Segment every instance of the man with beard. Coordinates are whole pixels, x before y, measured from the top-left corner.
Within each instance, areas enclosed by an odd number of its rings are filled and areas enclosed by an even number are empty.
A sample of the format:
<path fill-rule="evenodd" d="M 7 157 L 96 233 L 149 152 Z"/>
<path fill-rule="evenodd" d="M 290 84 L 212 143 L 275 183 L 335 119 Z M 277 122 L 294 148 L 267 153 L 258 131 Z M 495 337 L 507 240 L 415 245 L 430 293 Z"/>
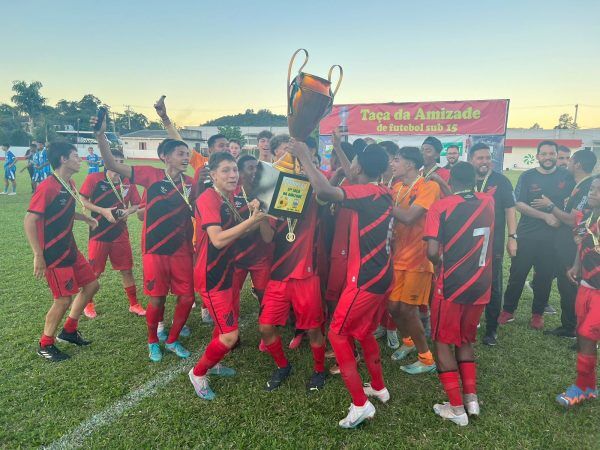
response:
<path fill-rule="evenodd" d="M 486 316 L 486 330 L 483 339 L 483 344 L 491 346 L 496 345 L 498 320 L 502 302 L 502 283 L 505 231 L 504 226 L 508 227 L 508 239 L 506 243 L 506 250 L 512 258 L 516 255 L 517 249 L 516 231 L 517 227 L 514 195 L 512 185 L 506 176 L 493 170 L 492 163 L 491 149 L 484 143 L 477 143 L 469 149 L 469 160 L 476 170 L 476 179 L 475 192 L 488 193 L 493 196 L 495 203 L 494 213 L 495 217 L 495 230 L 492 249 L 492 278 L 490 302 L 486 306 L 485 312 Z"/>
<path fill-rule="evenodd" d="M 567 169 L 568 165 L 571 155 L 571 151 L 568 147 L 561 145 L 558 148 L 557 168 L 558 167 Z"/>
<path fill-rule="evenodd" d="M 556 253 L 554 247 L 554 243 L 560 222 L 551 212 L 553 208 L 548 208 L 545 212 L 532 207 L 534 200 L 548 197 L 554 205 L 562 205 L 574 186 L 574 180 L 566 170 L 556 167 L 559 146 L 553 141 L 541 141 L 537 147 L 537 159 L 540 166 L 525 172 L 520 176 L 515 191 L 517 210 L 522 214 L 517 229 L 518 250 L 511 262 L 509 279 L 504 298 L 503 310 L 498 320 L 499 325 L 514 321 L 514 313 L 517 308 L 528 273 L 534 266 L 536 273 L 536 278 L 530 325 L 533 329 L 542 330 L 544 325 L 543 313 L 550 294 L 551 284 L 554 274 Z"/>
<path fill-rule="evenodd" d="M 459 152 L 459 148 L 457 145 L 451 144 L 453 145 L 448 146 L 446 152 L 447 165 L 446 163 L 445 169 L 449 170 L 458 162 L 460 154 Z"/>

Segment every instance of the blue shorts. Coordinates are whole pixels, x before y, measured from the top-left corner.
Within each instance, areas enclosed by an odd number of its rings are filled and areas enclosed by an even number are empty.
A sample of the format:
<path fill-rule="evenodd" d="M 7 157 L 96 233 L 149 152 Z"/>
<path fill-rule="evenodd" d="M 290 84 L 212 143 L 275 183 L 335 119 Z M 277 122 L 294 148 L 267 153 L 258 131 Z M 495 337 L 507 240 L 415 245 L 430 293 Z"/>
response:
<path fill-rule="evenodd" d="M 14 167 L 7 171 L 5 170 L 4 178 L 7 180 L 15 180 L 16 176 L 16 167 L 15 169 Z"/>

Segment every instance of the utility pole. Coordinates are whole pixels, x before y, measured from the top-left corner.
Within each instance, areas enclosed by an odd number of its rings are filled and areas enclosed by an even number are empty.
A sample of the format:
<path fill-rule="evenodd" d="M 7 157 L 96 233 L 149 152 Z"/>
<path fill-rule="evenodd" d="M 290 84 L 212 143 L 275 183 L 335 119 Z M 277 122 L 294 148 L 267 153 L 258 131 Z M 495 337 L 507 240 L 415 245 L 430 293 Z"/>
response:
<path fill-rule="evenodd" d="M 576 104 L 575 107 L 574 124 L 577 124 L 578 110 L 578 104 Z"/>
<path fill-rule="evenodd" d="M 128 129 L 131 130 L 131 117 L 130 119 L 131 106 L 129 105 L 125 105 L 126 109 L 125 111 L 126 111 L 128 122 Z"/>

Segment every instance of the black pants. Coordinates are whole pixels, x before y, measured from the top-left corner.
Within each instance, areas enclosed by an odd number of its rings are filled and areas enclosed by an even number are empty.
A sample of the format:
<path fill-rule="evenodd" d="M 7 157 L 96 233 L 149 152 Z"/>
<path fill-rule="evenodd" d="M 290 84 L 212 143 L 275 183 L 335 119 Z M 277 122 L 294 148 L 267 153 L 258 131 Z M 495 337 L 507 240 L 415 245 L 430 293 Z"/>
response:
<path fill-rule="evenodd" d="M 564 262 L 560 263 L 556 273 L 557 283 L 558 290 L 560 294 L 561 314 L 561 326 L 566 330 L 574 332 L 576 328 L 577 322 L 575 310 L 575 303 L 578 287 L 569 281 L 566 275 L 566 271 L 571 267 L 572 262 L 567 265 L 565 260 Z"/>
<path fill-rule="evenodd" d="M 503 310 L 512 313 L 516 310 L 528 275 L 532 267 L 535 268 L 536 276 L 535 283 L 533 287 L 534 295 L 532 307 L 532 314 L 537 314 L 542 315 L 550 294 L 551 286 L 556 270 L 557 261 L 556 254 L 553 242 L 541 241 L 519 238 L 518 243 L 517 254 L 511 261 L 509 278 L 504 298 Z"/>
<path fill-rule="evenodd" d="M 492 260 L 492 278 L 490 302 L 486 306 L 485 310 L 486 322 L 486 335 L 491 335 L 495 334 L 498 326 L 498 318 L 500 313 L 502 302 L 503 274 L 503 251 L 498 254 L 494 254 Z"/>

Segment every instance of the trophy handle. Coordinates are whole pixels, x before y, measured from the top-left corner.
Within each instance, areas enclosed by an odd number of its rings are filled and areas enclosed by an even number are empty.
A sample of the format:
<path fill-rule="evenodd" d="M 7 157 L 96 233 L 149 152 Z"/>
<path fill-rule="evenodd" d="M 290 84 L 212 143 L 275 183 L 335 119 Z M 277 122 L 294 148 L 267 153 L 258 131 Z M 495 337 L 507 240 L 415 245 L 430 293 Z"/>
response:
<path fill-rule="evenodd" d="M 328 81 L 331 82 L 332 73 L 335 67 L 339 69 L 339 78 L 336 86 L 335 89 L 332 94 L 332 97 L 336 97 L 335 96 L 339 88 L 343 78 L 343 70 L 341 66 L 339 65 L 332 65 L 330 69 L 328 75 Z"/>
<path fill-rule="evenodd" d="M 296 57 L 300 52 L 304 52 L 305 56 L 305 59 L 298 71 L 299 72 L 304 68 L 308 61 L 309 55 L 306 49 L 300 48 L 293 54 L 288 67 L 288 73 L 286 91 L 287 89 L 288 105 L 288 112 L 291 107 L 291 93 L 290 88 L 291 90 L 291 84 L 290 86 L 292 68 Z"/>

